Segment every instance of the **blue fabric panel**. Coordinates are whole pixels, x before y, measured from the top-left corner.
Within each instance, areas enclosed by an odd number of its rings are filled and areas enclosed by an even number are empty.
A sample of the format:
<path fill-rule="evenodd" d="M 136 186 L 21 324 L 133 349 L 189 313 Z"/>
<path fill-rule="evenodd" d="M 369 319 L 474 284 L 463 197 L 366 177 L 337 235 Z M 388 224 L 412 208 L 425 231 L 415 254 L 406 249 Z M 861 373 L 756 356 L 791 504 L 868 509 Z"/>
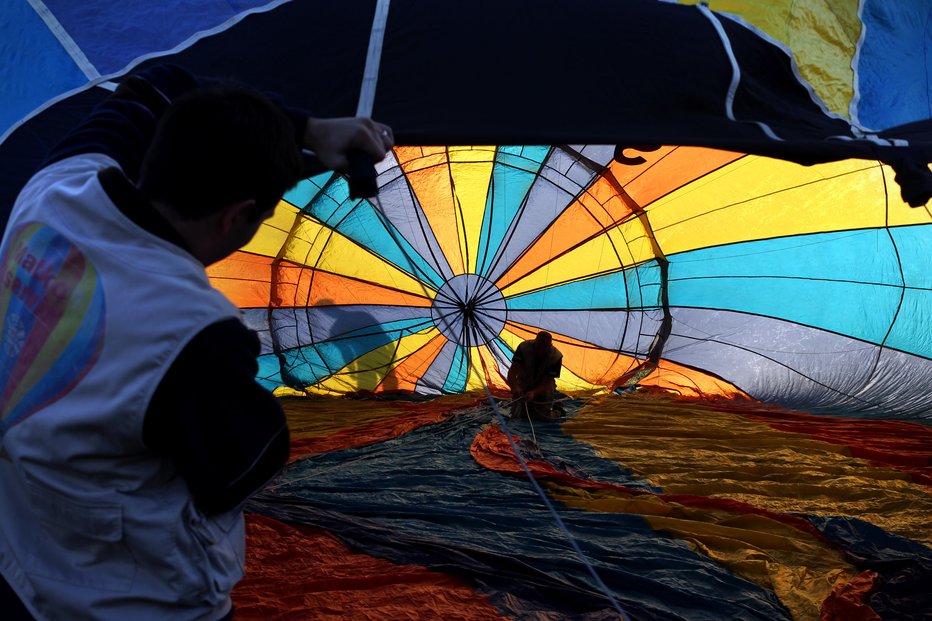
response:
<path fill-rule="evenodd" d="M 0 90 L 0 135 L 39 106 L 55 96 L 85 84 L 87 79 L 45 24 L 25 0 L 10 0 L 3 3 L 2 16 L 0 20 L 0 64 L 3 68 L 3 86 Z"/>
<path fill-rule="evenodd" d="M 890 229 L 903 267 L 903 275 L 906 288 L 898 315 L 886 342 L 887 346 L 904 351 L 932 358 L 932 332 L 927 327 L 932 324 L 932 272 L 929 268 L 929 251 L 932 226 L 922 225 Z"/>
<path fill-rule="evenodd" d="M 295 387 L 302 387 L 310 385 L 336 372 L 354 360 L 371 351 L 403 337 L 422 330 L 432 323 L 428 320 L 414 318 L 360 329 L 333 340 L 309 346 L 297 348 L 283 352 L 285 363 L 283 371 L 284 384 Z"/>
<path fill-rule="evenodd" d="M 511 360 L 515 352 L 498 336 L 493 342 L 496 347 L 502 352 L 503 356 L 509 360 Z"/>
<path fill-rule="evenodd" d="M 198 32 L 213 28 L 244 11 L 269 4 L 269 0 L 169 0 L 158 2 L 143 0 L 96 0 L 92 2 L 76 2 L 72 0 L 44 0 L 47 6 L 98 71 L 104 75 L 118 71 L 140 56 L 173 48 Z"/>
<path fill-rule="evenodd" d="M 301 180 L 294 188 L 285 193 L 283 199 L 299 209 L 303 209 L 309 203 L 320 193 L 335 173 L 331 172 L 326 172 L 321 174 Z"/>
<path fill-rule="evenodd" d="M 479 244 L 476 273 L 487 276 L 493 260 L 513 219 L 521 207 L 551 146 L 500 146 L 498 151 L 492 173 L 491 186 L 487 201 Z"/>
<path fill-rule="evenodd" d="M 455 353 L 458 347 L 457 344 L 451 341 L 446 341 L 443 345 L 440 351 L 427 370 L 422 376 L 417 383 L 418 389 L 428 389 L 429 391 L 442 392 L 449 375 L 449 371 L 454 361 Z"/>
<path fill-rule="evenodd" d="M 859 56 L 859 89 L 862 97 L 858 104 L 858 117 L 861 123 L 869 128 L 878 130 L 932 117 L 932 4 L 927 0 L 863 0 L 862 18 L 865 30 L 865 36 Z"/>
<path fill-rule="evenodd" d="M 932 290 L 932 270 L 929 265 L 929 250 L 932 239 L 932 225 L 917 225 L 891 228 L 889 232 L 893 239 L 902 265 L 903 278 L 905 286 L 920 289 Z"/>
<path fill-rule="evenodd" d="M 268 390 L 273 390 L 276 388 L 284 385 L 280 371 L 280 366 L 278 358 L 273 354 L 260 355 L 257 359 L 259 369 L 257 376 L 258 383 Z"/>
<path fill-rule="evenodd" d="M 443 392 L 448 393 L 460 393 L 464 391 L 468 377 L 468 371 L 469 359 L 467 349 L 461 346 L 457 346 L 455 352 L 452 364 L 443 387 Z"/>
<path fill-rule="evenodd" d="M 443 280 L 437 273 L 404 238 L 397 230 L 386 228 L 392 226 L 384 220 L 369 201 L 350 199 L 348 183 L 343 177 L 335 176 L 322 188 L 317 185 L 321 176 L 300 182 L 286 197 L 288 201 L 362 246 L 371 250 L 397 267 L 438 289 L 443 286 Z M 306 196 L 313 197 L 308 201 L 300 202 Z"/>
<path fill-rule="evenodd" d="M 868 229 L 772 239 L 721 246 L 670 256 L 669 293 L 671 306 L 732 310 L 773 317 L 823 329 L 878 344 L 885 338 L 898 307 L 902 291 L 902 276 L 896 254 L 886 229 Z"/>
<path fill-rule="evenodd" d="M 860 570 L 876 571 L 881 577 L 880 583 L 868 594 L 866 603 L 885 621 L 910 621 L 921 618 L 928 618 L 926 614 L 917 615 L 917 611 L 932 611 L 932 590 L 928 589 L 932 581 L 932 551 L 921 544 L 885 531 L 878 527 L 857 518 L 849 517 L 811 515 L 807 517 L 824 535 L 841 548 Z"/>
<path fill-rule="evenodd" d="M 643 308 L 650 308 L 659 306 L 660 270 L 656 263 L 652 262 L 637 267 L 579 281 L 571 282 L 535 292 L 506 298 L 508 310 L 577 310 Z"/>

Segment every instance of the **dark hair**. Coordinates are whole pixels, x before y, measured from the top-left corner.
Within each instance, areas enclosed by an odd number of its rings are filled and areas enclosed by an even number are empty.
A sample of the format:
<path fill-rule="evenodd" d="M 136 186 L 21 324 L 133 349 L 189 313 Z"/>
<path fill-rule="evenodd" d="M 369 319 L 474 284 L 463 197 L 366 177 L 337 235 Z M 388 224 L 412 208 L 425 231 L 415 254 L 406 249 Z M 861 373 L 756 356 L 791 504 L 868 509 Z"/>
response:
<path fill-rule="evenodd" d="M 180 217 L 194 219 L 208 215 L 233 202 L 249 199 L 256 199 L 256 217 L 271 208 L 301 177 L 302 161 L 293 124 L 283 112 L 263 95 L 238 84 L 225 84 L 195 90 L 173 101 L 160 121 L 141 168 L 139 188 L 148 199 L 167 203 Z"/>

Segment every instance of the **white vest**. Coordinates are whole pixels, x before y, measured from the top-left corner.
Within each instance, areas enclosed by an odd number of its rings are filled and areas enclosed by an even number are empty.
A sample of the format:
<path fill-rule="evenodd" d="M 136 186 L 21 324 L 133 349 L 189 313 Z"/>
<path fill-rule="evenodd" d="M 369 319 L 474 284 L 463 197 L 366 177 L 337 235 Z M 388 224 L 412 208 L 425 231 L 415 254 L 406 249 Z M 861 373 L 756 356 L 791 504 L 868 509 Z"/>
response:
<path fill-rule="evenodd" d="M 27 185 L 16 202 L 0 251 L 0 509 L 0 571 L 36 617 L 52 621 L 90 619 L 146 620 L 157 619 L 214 621 L 229 612 L 231 587 L 243 576 L 244 536 L 241 510 L 207 518 L 194 507 L 186 484 L 170 463 L 146 449 L 142 436 L 144 415 L 156 387 L 181 350 L 203 328 L 222 319 L 240 316 L 237 308 L 211 286 L 202 265 L 186 251 L 139 228 L 118 210 L 101 186 L 96 173 L 117 163 L 105 156 L 92 154 L 69 158 L 42 170 Z"/>

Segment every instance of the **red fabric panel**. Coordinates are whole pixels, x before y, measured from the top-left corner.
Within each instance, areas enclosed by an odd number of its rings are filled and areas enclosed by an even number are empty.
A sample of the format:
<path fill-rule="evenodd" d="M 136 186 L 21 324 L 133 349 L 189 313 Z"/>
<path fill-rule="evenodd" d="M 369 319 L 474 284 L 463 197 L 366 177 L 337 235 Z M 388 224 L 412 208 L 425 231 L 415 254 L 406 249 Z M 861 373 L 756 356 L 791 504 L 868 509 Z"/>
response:
<path fill-rule="evenodd" d="M 352 550 L 324 530 L 304 526 L 287 524 L 261 516 L 248 514 L 246 526 L 248 551 L 245 577 L 233 591 L 236 621 L 373 620 L 431 618 L 470 621 L 501 621 L 505 618 L 486 600 L 461 579 L 417 566 L 399 565 Z"/>
<path fill-rule="evenodd" d="M 416 403 L 400 401 L 391 404 L 398 409 L 398 417 L 378 420 L 359 426 L 345 428 L 335 433 L 324 436 L 292 439 L 290 459 L 292 461 L 312 455 L 373 444 L 403 435 L 421 426 L 439 423 L 446 419 L 451 411 L 465 408 L 476 404 L 476 398 L 465 396 L 460 399 L 451 399 L 440 402 L 432 402 Z"/>
<path fill-rule="evenodd" d="M 824 442 L 848 447 L 852 456 L 867 460 L 874 465 L 891 467 L 909 474 L 914 482 L 932 487 L 932 428 L 921 424 L 895 420 L 876 420 L 820 416 L 785 410 L 776 410 L 772 412 L 743 413 L 749 418 L 766 424 L 777 430 L 805 434 Z M 734 410 L 719 407 L 728 411 Z"/>
<path fill-rule="evenodd" d="M 665 501 L 680 504 L 687 507 L 760 515 L 803 531 L 827 543 L 830 543 L 812 524 L 803 518 L 777 513 L 739 501 L 686 494 L 658 494 L 613 483 L 582 479 L 558 470 L 551 464 L 541 461 L 530 460 L 526 463 L 537 480 L 551 480 L 584 489 L 606 489 L 633 496 L 642 495 L 653 495 Z M 524 476 L 524 471 L 518 461 L 505 435 L 498 426 L 491 426 L 475 437 L 470 450 L 472 456 L 481 465 L 491 470 Z"/>
<path fill-rule="evenodd" d="M 820 615 L 820 621 L 882 621 L 882 619 L 865 601 L 868 595 L 882 583 L 879 575 L 871 571 L 864 571 L 857 577 L 847 582 L 840 582 L 833 587 L 832 592 L 823 602 Z"/>

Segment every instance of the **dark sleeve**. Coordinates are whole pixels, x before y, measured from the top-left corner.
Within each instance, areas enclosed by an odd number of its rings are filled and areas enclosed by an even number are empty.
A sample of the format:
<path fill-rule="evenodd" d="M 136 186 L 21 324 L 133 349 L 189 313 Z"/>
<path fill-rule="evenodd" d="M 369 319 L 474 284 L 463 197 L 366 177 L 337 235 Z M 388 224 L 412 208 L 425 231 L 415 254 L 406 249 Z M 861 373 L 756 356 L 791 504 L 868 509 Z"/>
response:
<path fill-rule="evenodd" d="M 135 181 L 144 156 L 153 136 L 158 122 L 170 101 L 199 86 L 202 81 L 176 65 L 160 64 L 131 75 L 124 79 L 114 93 L 97 106 L 85 120 L 74 129 L 52 150 L 45 165 L 83 153 L 100 153 L 112 157 L 130 179 Z"/>
<path fill-rule="evenodd" d="M 43 167 L 66 158 L 85 153 L 100 153 L 112 157 L 129 179 L 136 181 L 146 151 L 154 136 L 158 122 L 172 100 L 196 88 L 221 83 L 216 79 L 199 77 L 178 66 L 170 64 L 157 64 L 124 78 L 115 92 L 98 105 L 86 119 L 68 134 L 51 152 Z M 309 113 L 303 110 L 287 107 L 276 94 L 269 94 L 269 98 L 279 106 L 292 122 L 296 143 L 300 146 L 303 142 L 303 135 Z M 320 165 L 313 162 L 305 162 L 306 167 L 316 170 Z"/>
<path fill-rule="evenodd" d="M 259 348 L 258 337 L 236 318 L 212 324 L 194 337 L 174 362 L 157 388 L 148 408 L 144 423 L 143 438 L 148 448 L 171 459 L 187 483 L 197 507 L 206 513 L 222 512 L 236 507 L 275 475 L 288 459 L 289 437 L 283 412 L 276 398 L 255 381 Z"/>
<path fill-rule="evenodd" d="M 550 365 L 546 368 L 544 372 L 547 376 L 551 377 L 556 378 L 560 377 L 562 366 L 562 356 L 560 356 Z"/>
<path fill-rule="evenodd" d="M 523 364 L 525 363 L 525 357 L 523 349 L 524 342 L 522 342 L 516 349 L 514 354 L 512 358 L 512 363 L 516 363 Z"/>

